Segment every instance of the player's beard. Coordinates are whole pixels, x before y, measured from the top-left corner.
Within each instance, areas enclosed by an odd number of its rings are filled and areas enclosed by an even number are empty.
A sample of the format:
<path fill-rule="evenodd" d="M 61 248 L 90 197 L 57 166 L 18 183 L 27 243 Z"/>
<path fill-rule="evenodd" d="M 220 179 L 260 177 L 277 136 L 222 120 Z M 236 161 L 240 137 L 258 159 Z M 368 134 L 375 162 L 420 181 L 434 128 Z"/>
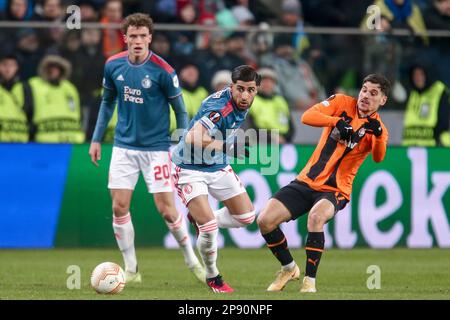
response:
<path fill-rule="evenodd" d="M 250 108 L 252 104 L 253 100 L 251 101 L 247 101 L 247 104 L 243 107 L 238 103 L 236 103 L 237 108 L 242 111 L 244 111 Z"/>
<path fill-rule="evenodd" d="M 370 109 L 370 102 L 368 100 L 360 99 L 362 100 L 358 101 L 358 107 L 359 111 L 363 112 L 364 113 L 368 112 Z"/>

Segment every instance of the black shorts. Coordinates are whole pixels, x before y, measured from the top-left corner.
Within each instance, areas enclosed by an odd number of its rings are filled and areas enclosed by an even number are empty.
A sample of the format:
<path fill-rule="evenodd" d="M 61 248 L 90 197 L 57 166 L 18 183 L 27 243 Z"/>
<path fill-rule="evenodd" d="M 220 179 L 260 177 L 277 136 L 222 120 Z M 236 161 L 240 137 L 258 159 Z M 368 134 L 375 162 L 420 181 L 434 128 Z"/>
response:
<path fill-rule="evenodd" d="M 335 214 L 344 208 L 348 202 L 341 194 L 337 194 L 333 192 L 324 192 L 313 190 L 305 183 L 295 179 L 289 184 L 280 189 L 273 197 L 283 203 L 290 212 L 293 221 L 296 219 L 310 211 L 313 206 L 321 199 L 326 199 L 333 203 L 335 210 Z"/>

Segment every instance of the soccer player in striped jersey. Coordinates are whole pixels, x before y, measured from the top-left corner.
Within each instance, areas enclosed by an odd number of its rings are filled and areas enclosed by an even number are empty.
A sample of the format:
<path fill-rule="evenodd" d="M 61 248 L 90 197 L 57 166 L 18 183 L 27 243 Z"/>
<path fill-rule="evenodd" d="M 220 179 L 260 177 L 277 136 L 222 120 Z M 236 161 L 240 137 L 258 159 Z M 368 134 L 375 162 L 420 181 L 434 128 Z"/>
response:
<path fill-rule="evenodd" d="M 388 132 L 381 120 L 378 109 L 386 103 L 390 85 L 389 81 L 382 75 L 372 74 L 364 78 L 358 99 L 341 94 L 337 94 L 311 107 L 302 115 L 302 122 L 308 125 L 324 128 L 319 143 L 306 165 L 297 178 L 277 192 L 258 216 L 257 222 L 267 245 L 282 266 L 274 282 L 268 287 L 267 291 L 281 291 L 288 281 L 300 279 L 300 271 L 289 251 L 285 236 L 279 227 L 281 223 L 296 219 L 309 211 L 307 223 L 308 234 L 306 244 L 306 268 L 300 292 L 316 292 L 315 280 L 325 241 L 323 227 L 338 211 L 343 209 L 349 200 L 355 175 L 370 152 L 374 161 L 379 162 L 384 159 L 388 138 Z"/>
<path fill-rule="evenodd" d="M 253 205 L 242 183 L 229 164 L 227 154 L 239 158 L 248 155 L 243 142 L 239 142 L 236 138 L 236 133 L 246 116 L 256 94 L 261 78 L 251 66 L 243 65 L 234 69 L 232 73 L 232 85 L 211 95 L 204 100 L 197 115 L 193 118 L 185 135 L 172 152 L 172 159 L 176 166 L 175 179 L 179 195 L 189 210 L 189 215 L 198 229 L 197 245 L 206 267 L 207 284 L 213 292 L 220 293 L 234 292 L 232 288 L 222 279 L 216 264 L 218 252 L 217 244 L 218 228 L 236 228 L 245 227 L 253 222 L 255 218 L 255 213 Z M 223 203 L 225 207 L 213 212 L 208 201 L 208 193 Z"/>
<path fill-rule="evenodd" d="M 153 21 L 147 14 L 137 13 L 127 17 L 124 22 L 122 31 L 129 50 L 110 57 L 105 64 L 103 84 L 104 90 L 99 113 L 89 152 L 92 161 L 96 166 L 101 158 L 101 142 L 108 124 L 113 114 L 117 99 L 118 109 L 118 120 L 115 131 L 114 144 L 109 172 L 109 180 L 108 187 L 111 191 L 112 201 L 114 234 L 124 259 L 127 282 L 141 282 L 134 246 L 134 230 L 129 209 L 133 191 L 138 180 L 140 172 L 142 172 L 149 192 L 153 194 L 155 204 L 165 221 L 170 231 L 182 249 L 186 264 L 200 281 L 205 282 L 205 271 L 194 251 L 182 216 L 177 211 L 175 207 L 169 150 L 170 145 L 169 128 L 169 103 L 175 111 L 178 128 L 183 129 L 187 127 L 187 116 L 178 79 L 174 69 L 160 57 L 149 50 L 153 32 Z"/>

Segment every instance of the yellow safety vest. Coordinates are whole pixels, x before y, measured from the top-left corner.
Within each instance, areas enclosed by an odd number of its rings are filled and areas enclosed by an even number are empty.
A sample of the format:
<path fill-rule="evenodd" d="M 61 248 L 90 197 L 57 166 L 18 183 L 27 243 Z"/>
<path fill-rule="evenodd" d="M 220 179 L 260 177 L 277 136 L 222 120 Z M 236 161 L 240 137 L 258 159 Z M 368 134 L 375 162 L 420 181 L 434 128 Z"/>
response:
<path fill-rule="evenodd" d="M 446 88 L 445 84 L 440 81 L 436 81 L 431 87 L 421 93 L 415 90 L 411 92 L 407 103 L 404 121 L 403 140 L 402 144 L 405 146 L 435 146 L 436 142 L 434 136 L 434 129 L 438 121 L 439 104 L 442 96 Z M 446 139 L 445 137 L 441 137 L 441 141 Z M 444 135 L 449 134 L 447 131 Z"/>
<path fill-rule="evenodd" d="M 60 84 L 56 86 L 50 84 L 39 77 L 35 77 L 28 80 L 32 91 L 34 108 L 33 117 L 33 123 L 37 126 L 37 130 L 35 138 L 36 142 L 47 143 L 83 143 L 85 139 L 85 134 L 82 130 L 81 125 L 81 120 L 80 101 L 78 92 L 74 85 L 66 80 L 62 80 Z"/>
<path fill-rule="evenodd" d="M 285 99 L 281 95 L 277 95 L 270 99 L 264 98 L 257 95 L 250 109 L 250 114 L 252 117 L 256 128 L 261 129 L 267 129 L 269 130 L 278 129 L 280 134 L 286 134 L 289 129 L 289 121 L 290 113 L 288 104 Z"/>
<path fill-rule="evenodd" d="M 209 95 L 206 89 L 202 87 L 198 87 L 195 91 L 192 92 L 184 89 L 182 89 L 182 93 L 184 102 L 186 107 L 186 110 L 188 114 L 188 118 L 191 119 L 195 116 L 199 109 L 203 100 Z M 172 132 L 177 128 L 175 112 L 170 106 L 170 132 Z"/>
<path fill-rule="evenodd" d="M 17 84 L 9 91 L 0 85 L 0 142 L 28 142 L 29 138 L 29 130 L 26 116 L 20 104 L 15 97 L 14 93 L 18 88 Z"/>

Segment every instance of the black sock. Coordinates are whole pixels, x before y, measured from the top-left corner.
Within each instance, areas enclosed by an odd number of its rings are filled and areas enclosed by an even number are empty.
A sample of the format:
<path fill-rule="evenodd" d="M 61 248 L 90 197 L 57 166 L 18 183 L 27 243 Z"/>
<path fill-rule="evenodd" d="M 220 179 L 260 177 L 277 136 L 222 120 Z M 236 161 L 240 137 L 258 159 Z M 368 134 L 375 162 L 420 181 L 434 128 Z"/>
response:
<path fill-rule="evenodd" d="M 305 273 L 307 277 L 315 278 L 321 257 L 322 253 L 324 250 L 324 232 L 309 232 L 308 235 L 305 249 L 307 258 Z"/>
<path fill-rule="evenodd" d="M 267 245 L 274 255 L 280 262 L 283 266 L 292 263 L 293 259 L 289 251 L 287 241 L 284 234 L 278 226 L 277 228 L 270 232 L 262 235 L 265 240 Z"/>

